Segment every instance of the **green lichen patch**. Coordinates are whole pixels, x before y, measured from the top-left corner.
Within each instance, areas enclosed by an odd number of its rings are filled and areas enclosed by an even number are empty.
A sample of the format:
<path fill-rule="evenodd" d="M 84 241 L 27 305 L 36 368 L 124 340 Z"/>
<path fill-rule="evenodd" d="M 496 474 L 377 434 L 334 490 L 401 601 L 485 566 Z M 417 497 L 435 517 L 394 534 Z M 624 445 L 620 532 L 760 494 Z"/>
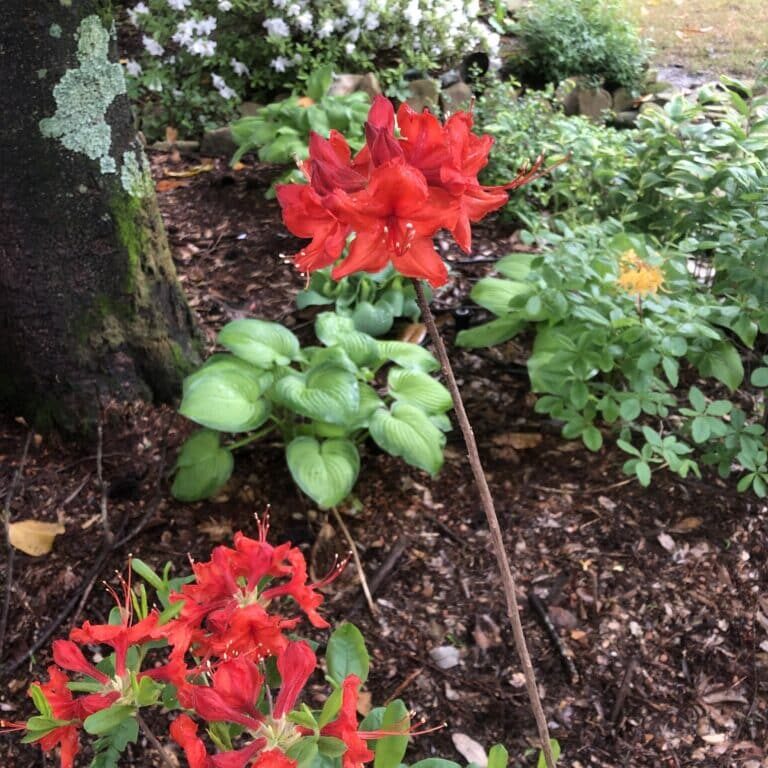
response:
<path fill-rule="evenodd" d="M 90 15 L 81 22 L 77 34 L 79 67 L 67 71 L 52 91 L 58 108 L 53 116 L 40 121 L 39 127 L 44 137 L 59 139 L 67 149 L 84 154 L 90 158 L 99 161 L 102 173 L 115 173 L 117 169 L 115 159 L 110 155 L 111 139 L 111 129 L 105 120 L 106 111 L 116 97 L 127 92 L 121 64 L 111 62 L 108 57 L 109 33 L 96 15 Z"/>
<path fill-rule="evenodd" d="M 49 35 L 54 38 L 57 39 L 61 38 L 62 33 L 62 29 L 59 24 L 53 23 L 49 29 Z"/>
<path fill-rule="evenodd" d="M 122 188 L 132 197 L 141 198 L 153 192 L 153 184 L 149 166 L 143 152 L 140 147 L 136 149 L 124 152 L 120 174 Z"/>

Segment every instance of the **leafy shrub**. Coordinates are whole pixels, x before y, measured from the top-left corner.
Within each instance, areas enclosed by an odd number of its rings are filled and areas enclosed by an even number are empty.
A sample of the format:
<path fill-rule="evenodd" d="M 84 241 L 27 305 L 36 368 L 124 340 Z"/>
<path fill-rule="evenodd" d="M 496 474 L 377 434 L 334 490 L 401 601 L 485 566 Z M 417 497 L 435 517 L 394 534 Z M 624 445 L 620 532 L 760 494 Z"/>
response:
<path fill-rule="evenodd" d="M 294 3 L 265 0 L 143 0 L 129 8 L 129 18 L 141 35 L 145 50 L 127 64 L 132 96 L 144 103 L 142 129 L 151 138 L 161 134 L 167 124 L 176 126 L 184 135 L 194 135 L 213 123 L 229 122 L 240 99 L 272 100 L 275 95 L 293 87 L 322 65 L 331 65 L 338 71 L 364 72 L 372 69 L 414 67 L 427 69 L 478 48 L 495 54 L 500 38 L 478 19 L 479 3 L 475 0 L 329 0 L 304 0 Z"/>
<path fill-rule="evenodd" d="M 310 306 L 334 305 L 336 313 L 351 318 L 356 330 L 375 336 L 380 336 L 389 332 L 396 318 L 405 317 L 416 323 L 420 315 L 414 288 L 411 282 L 395 271 L 391 264 L 377 274 L 356 273 L 335 282 L 330 276 L 330 268 L 313 272 L 307 289 L 298 293 L 297 304 L 300 309 Z M 428 286 L 424 288 L 428 301 L 432 293 Z"/>
<path fill-rule="evenodd" d="M 636 90 L 641 84 L 643 70 L 649 55 L 648 46 L 640 37 L 637 29 L 627 18 L 618 0 L 538 0 L 522 8 L 516 31 L 523 44 L 523 52 L 517 62 L 517 73 L 523 82 L 539 87 L 549 83 L 556 84 L 571 76 L 584 76 L 596 86 L 605 81 L 610 87 L 621 86 Z"/>
<path fill-rule="evenodd" d="M 326 137 L 332 129 L 344 133 L 353 149 L 358 151 L 365 141 L 364 126 L 370 105 L 369 96 L 363 92 L 334 96 L 327 94 L 333 75 L 330 67 L 321 67 L 307 79 L 305 95 L 294 94 L 288 98 L 262 108 L 257 115 L 242 118 L 231 125 L 233 137 L 238 146 L 232 162 L 237 162 L 246 153 L 257 149 L 259 159 L 264 162 L 295 166 L 296 161 L 307 160 L 310 131 Z M 276 184 L 303 180 L 301 174 L 293 167 L 272 184 L 268 196 L 273 196 Z"/>
<path fill-rule="evenodd" d="M 398 341 L 380 341 L 355 329 L 352 319 L 328 311 L 317 316 L 315 331 L 323 346 L 302 348 L 295 334 L 280 324 L 252 319 L 236 320 L 223 328 L 217 341 L 232 353 L 213 355 L 202 368 L 185 380 L 180 413 L 207 429 L 194 434 L 180 450 L 172 493 L 181 500 L 196 500 L 212 495 L 227 481 L 233 469 L 232 450 L 277 430 L 283 437 L 288 467 L 296 484 L 322 508 L 334 507 L 349 495 L 356 481 L 360 463 L 357 445 L 370 436 L 382 449 L 434 475 L 443 464 L 444 432 L 452 428 L 446 413 L 451 407 L 450 392 L 428 373 L 439 369 L 439 363 L 428 351 L 417 345 Z M 222 448 L 219 433 L 246 433 L 246 437 Z M 386 383 L 381 381 L 377 392 L 377 374 L 387 365 Z"/>
<path fill-rule="evenodd" d="M 754 316 L 716 297 L 689 274 L 687 252 L 675 247 L 659 253 L 642 236 L 625 234 L 615 219 L 571 230 L 563 225 L 563 233 L 540 235 L 547 249 L 541 254 L 513 254 L 497 262 L 498 277 L 483 278 L 472 291 L 474 301 L 497 316 L 492 322 L 461 332 L 457 343 L 472 347 L 499 344 L 531 326 L 535 331 L 533 350 L 527 364 L 532 389 L 540 395 L 535 409 L 563 422 L 563 435 L 569 439 L 580 438 L 590 450 L 598 450 L 602 445 L 601 421 L 619 432 L 618 445 L 631 455 L 624 468 L 648 486 L 653 466 L 666 466 L 682 476 L 699 472 L 699 462 L 716 465 L 724 477 L 735 469 L 743 473 L 739 488 L 752 487 L 759 496 L 768 494 L 768 462 L 765 432 L 758 409 L 748 414 L 728 398 L 709 399 L 694 385 L 687 396 L 675 392 L 691 369 L 708 382 L 708 392 L 724 387 L 732 393 L 743 384 L 744 370 L 736 340 L 751 348 L 759 330 Z M 764 381 L 766 374 L 755 372 L 754 387 Z"/>
<path fill-rule="evenodd" d="M 364 719 L 358 716 L 360 692 L 368 679 L 371 660 L 362 633 L 346 621 L 330 633 L 324 648 L 324 666 L 316 654 L 317 645 L 295 635 L 298 624 L 324 631 L 330 627 L 319 611 L 324 599 L 319 590 L 339 574 L 346 562 L 316 584 L 308 582 L 308 565 L 301 551 L 287 542 L 274 546 L 267 541 L 268 523 L 263 522 L 257 539 L 236 532 L 233 546 L 219 545 L 207 562 L 194 563 L 191 575 L 171 578 L 171 562 L 159 573 L 135 557 L 130 566 L 139 579 L 123 581 L 124 601 L 112 609 L 107 623 L 86 622 L 72 629 L 68 639 L 54 640 L 47 681 L 32 683 L 28 691 L 38 713 L 22 723 L 1 722 L 3 729 L 24 732 L 23 742 L 40 744 L 44 754 L 61 746 L 61 766 L 72 766 L 85 739 L 93 751 L 92 768 L 115 768 L 129 744 L 136 744 L 148 709 L 159 722 L 167 712 L 174 713 L 167 735 L 182 748 L 189 767 L 267 765 L 276 768 L 334 768 L 371 763 L 377 768 L 408 768 L 404 761 L 410 737 L 430 732 L 412 726 L 409 710 L 399 698 L 371 709 Z M 313 709 L 301 698 L 317 699 L 317 685 L 313 680 L 311 698 L 304 690 L 319 671 L 328 690 L 322 705 Z M 488 768 L 508 768 L 508 752 L 498 744 L 488 751 Z M 458 763 L 434 757 L 411 764 L 411 768 L 462 768 Z M 110 648 L 104 657 L 95 658 L 94 647 Z M 201 724 L 207 732 L 207 741 L 199 735 Z"/>

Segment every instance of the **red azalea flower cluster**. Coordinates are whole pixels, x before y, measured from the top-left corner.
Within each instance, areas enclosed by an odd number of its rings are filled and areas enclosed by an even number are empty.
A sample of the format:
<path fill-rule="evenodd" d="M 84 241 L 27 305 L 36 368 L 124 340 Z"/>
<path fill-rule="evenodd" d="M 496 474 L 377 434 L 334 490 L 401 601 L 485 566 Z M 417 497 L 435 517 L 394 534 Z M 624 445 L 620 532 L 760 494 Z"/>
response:
<path fill-rule="evenodd" d="M 137 603 L 127 583 L 125 604 L 119 606 L 120 620 L 100 626 L 87 622 L 70 632 L 69 640 L 55 640 L 48 682 L 33 684 L 31 693 L 41 714 L 25 723 L 1 723 L 11 729 L 27 729 L 27 741 L 37 741 L 46 752 L 60 746 L 61 768 L 73 768 L 81 730 L 104 734 L 87 718 L 110 709 L 131 718 L 141 707 L 156 702 L 164 685 L 172 685 L 183 713 L 172 722 L 169 735 L 183 748 L 190 768 L 296 768 L 298 762 L 290 753 L 304 739 L 315 744 L 321 736 L 343 741 L 343 768 L 360 768 L 374 757 L 366 741 L 402 731 L 359 732 L 357 706 L 361 680 L 353 674 L 342 681 L 336 709 L 322 726 L 309 727 L 307 720 L 295 716 L 294 708 L 318 661 L 309 643 L 291 639 L 285 634 L 297 626 L 301 615 L 286 616 L 276 610 L 280 598 L 290 598 L 315 628 L 329 626 L 317 611 L 324 598 L 317 590 L 345 567 L 341 565 L 319 583 L 308 583 L 306 560 L 299 550 L 286 543 L 275 547 L 266 542 L 267 524 L 263 523 L 256 540 L 236 533 L 233 547 L 217 546 L 208 562 L 193 564 L 194 580 L 169 595 L 169 608 L 176 617 L 163 624 L 163 616 L 154 609 L 134 624 L 131 609 Z M 229 736 L 216 742 L 223 751 L 210 755 L 193 716 L 209 725 L 226 724 Z M 87 659 L 83 648 L 94 645 L 108 646 L 113 652 L 106 672 Z M 164 664 L 140 670 L 150 650 L 166 641 L 171 651 Z M 270 659 L 280 678 L 279 690 L 274 698 L 267 682 L 267 663 Z M 71 681 L 65 672 L 77 673 L 85 678 Z"/>
<path fill-rule="evenodd" d="M 358 271 L 379 272 L 390 262 L 404 276 L 428 280 L 435 287 L 447 282 L 447 270 L 431 240 L 439 229 L 448 229 L 465 253 L 471 249 L 471 224 L 503 206 L 508 200 L 507 191 L 536 178 L 542 161 L 507 185 L 490 187 L 479 184 L 477 175 L 486 164 L 494 138 L 474 135 L 472 114 L 458 111 L 443 124 L 426 110 L 420 115 L 403 103 L 397 113 L 398 136 L 395 132 L 395 111 L 390 101 L 378 95 L 373 103 L 365 126 L 366 144 L 354 158 L 344 136 L 332 129 L 328 140 L 313 132 L 309 145 L 309 159 L 300 166 L 309 183 L 278 186 L 277 193 L 286 227 L 298 237 L 311 238 L 311 243 L 293 257 L 297 268 L 306 273 L 332 265 L 342 254 L 349 237 L 354 234 L 347 257 L 331 272 L 335 280 Z"/>

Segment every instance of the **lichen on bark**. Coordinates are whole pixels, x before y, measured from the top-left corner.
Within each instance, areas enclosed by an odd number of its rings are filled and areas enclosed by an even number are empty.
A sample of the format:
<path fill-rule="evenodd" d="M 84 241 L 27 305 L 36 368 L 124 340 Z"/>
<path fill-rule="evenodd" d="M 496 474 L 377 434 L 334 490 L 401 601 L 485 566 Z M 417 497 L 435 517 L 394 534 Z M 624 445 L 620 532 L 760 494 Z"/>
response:
<path fill-rule="evenodd" d="M 40 121 L 39 128 L 44 137 L 59 139 L 66 148 L 99 161 L 102 173 L 115 173 L 117 169 L 116 161 L 110 154 L 112 138 L 111 129 L 105 118 L 107 110 L 116 97 L 126 93 L 126 86 L 122 66 L 109 60 L 109 34 L 97 15 L 91 15 L 82 20 L 77 32 L 79 67 L 67 71 L 53 90 L 57 108 L 55 114 Z"/>

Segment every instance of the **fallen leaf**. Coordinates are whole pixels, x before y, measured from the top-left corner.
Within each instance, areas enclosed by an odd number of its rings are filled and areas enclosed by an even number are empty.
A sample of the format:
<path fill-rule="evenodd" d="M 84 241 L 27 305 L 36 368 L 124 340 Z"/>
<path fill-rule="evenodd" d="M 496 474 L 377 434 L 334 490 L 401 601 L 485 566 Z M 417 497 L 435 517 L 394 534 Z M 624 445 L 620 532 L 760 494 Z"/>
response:
<path fill-rule="evenodd" d="M 362 717 L 366 717 L 370 712 L 372 708 L 372 694 L 367 691 L 362 691 L 358 693 L 357 707 L 357 711 Z"/>
<path fill-rule="evenodd" d="M 51 550 L 56 536 L 65 532 L 64 526 L 58 523 L 53 523 L 34 520 L 30 519 L 11 523 L 8 529 L 9 541 L 13 547 L 31 556 L 40 556 L 48 554 Z"/>
<path fill-rule="evenodd" d="M 187 186 L 189 180 L 174 179 L 172 180 L 164 179 L 156 182 L 156 191 L 159 193 L 170 191 L 182 187 Z"/>
<path fill-rule="evenodd" d="M 518 450 L 523 450 L 538 447 L 544 439 L 540 433 L 511 432 L 493 436 L 492 441 L 496 446 L 508 446 Z"/>
<path fill-rule="evenodd" d="M 663 532 L 658 535 L 657 539 L 659 543 L 667 552 L 672 553 L 675 551 L 676 547 L 675 543 L 671 536 Z"/>
<path fill-rule="evenodd" d="M 400 334 L 399 339 L 401 341 L 419 344 L 423 341 L 426 336 L 426 326 L 422 323 L 412 323 L 407 325 Z"/>
<path fill-rule="evenodd" d="M 488 761 L 488 757 L 486 752 L 482 745 L 465 734 L 461 733 L 452 733 L 451 738 L 456 749 L 469 764 L 473 763 L 481 768 L 486 768 Z"/>
<path fill-rule="evenodd" d="M 703 522 L 702 518 L 693 516 L 684 518 L 677 522 L 670 530 L 676 533 L 685 533 L 694 530 L 700 526 Z"/>
<path fill-rule="evenodd" d="M 553 623 L 556 627 L 570 630 L 575 628 L 578 624 L 578 619 L 572 612 L 564 608 L 557 606 L 549 606 L 547 611 Z"/>
<path fill-rule="evenodd" d="M 233 530 L 231 522 L 224 520 L 217 520 L 212 517 L 207 521 L 197 526 L 199 531 L 207 535 L 213 542 L 218 542 L 230 539 L 233 534 Z"/>
<path fill-rule="evenodd" d="M 166 177 L 182 179 L 193 177 L 200 174 L 212 171 L 214 167 L 213 163 L 208 163 L 190 167 L 191 168 L 181 171 L 164 170 L 164 174 Z"/>

